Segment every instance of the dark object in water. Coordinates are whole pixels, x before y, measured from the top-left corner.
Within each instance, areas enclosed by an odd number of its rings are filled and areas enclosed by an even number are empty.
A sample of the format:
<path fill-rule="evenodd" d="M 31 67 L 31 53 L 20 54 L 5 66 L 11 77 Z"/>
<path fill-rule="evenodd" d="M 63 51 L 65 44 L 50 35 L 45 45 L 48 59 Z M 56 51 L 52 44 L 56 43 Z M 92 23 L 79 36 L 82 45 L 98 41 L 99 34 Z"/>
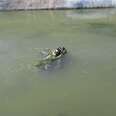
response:
<path fill-rule="evenodd" d="M 42 51 L 41 54 L 45 56 L 41 59 L 43 60 L 40 60 L 38 64 L 36 66 L 41 69 L 46 70 L 48 70 L 50 66 L 51 67 L 54 68 L 52 67 L 57 67 L 61 64 L 62 60 L 62 59 L 67 53 L 67 52 L 66 48 L 62 47 L 58 47 L 58 48 L 52 50 L 48 49 L 46 50 L 48 51 Z"/>

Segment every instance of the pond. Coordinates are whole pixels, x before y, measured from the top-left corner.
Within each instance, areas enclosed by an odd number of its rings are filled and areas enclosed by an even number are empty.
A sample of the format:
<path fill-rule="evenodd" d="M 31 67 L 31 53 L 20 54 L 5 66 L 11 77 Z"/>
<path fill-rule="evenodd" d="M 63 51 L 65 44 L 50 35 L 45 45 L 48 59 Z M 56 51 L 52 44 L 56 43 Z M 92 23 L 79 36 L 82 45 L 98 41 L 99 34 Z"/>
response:
<path fill-rule="evenodd" d="M 77 10 L 35 11 L 20 11 L 4 12 L 0 12 L 0 115 L 3 116 L 69 116 L 116 116 L 116 49 L 116 9 L 104 9 L 99 10 L 93 9 L 88 10 Z M 45 48 L 55 48 L 59 46 L 65 46 L 68 51 L 68 55 L 65 62 L 62 67 L 51 71 L 40 71 L 35 65 L 40 59 L 40 51 Z"/>

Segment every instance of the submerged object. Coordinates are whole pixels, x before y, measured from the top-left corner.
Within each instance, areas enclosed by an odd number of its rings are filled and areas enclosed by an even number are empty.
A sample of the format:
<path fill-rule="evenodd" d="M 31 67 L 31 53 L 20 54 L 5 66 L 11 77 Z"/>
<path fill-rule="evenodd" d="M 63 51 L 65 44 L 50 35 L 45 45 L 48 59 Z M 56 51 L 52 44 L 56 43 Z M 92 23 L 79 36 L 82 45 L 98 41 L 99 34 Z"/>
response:
<path fill-rule="evenodd" d="M 36 66 L 41 69 L 46 70 L 47 70 L 52 67 L 53 69 L 53 67 L 57 67 L 62 63 L 62 59 L 67 53 L 67 49 L 64 47 L 59 47 L 55 49 L 46 49 L 42 51 L 41 50 L 41 54 L 43 57 L 38 63 Z"/>

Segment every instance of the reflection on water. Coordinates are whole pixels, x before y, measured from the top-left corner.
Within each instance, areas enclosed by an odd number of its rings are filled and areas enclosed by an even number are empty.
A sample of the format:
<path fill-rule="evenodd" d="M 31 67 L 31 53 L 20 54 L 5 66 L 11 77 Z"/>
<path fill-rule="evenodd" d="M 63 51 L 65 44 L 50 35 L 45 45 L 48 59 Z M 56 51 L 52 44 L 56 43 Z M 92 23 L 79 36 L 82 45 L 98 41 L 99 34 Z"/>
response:
<path fill-rule="evenodd" d="M 87 10 L 49 11 L 36 11 L 4 12 L 0 12 L 0 115 L 10 115 L 14 116 L 18 115 L 27 116 L 37 115 L 42 116 L 75 116 L 79 115 L 84 116 L 92 116 L 96 115 L 103 116 L 116 116 L 116 99 L 115 101 L 116 96 L 115 92 L 116 88 L 116 70 L 116 38 L 116 16 L 115 9 L 96 10 L 89 9 L 91 10 Z M 69 52 L 69 56 L 66 56 L 63 60 L 56 62 L 52 65 L 56 67 L 56 70 L 49 71 L 46 73 L 39 71 L 35 64 L 40 60 L 40 56 L 39 51 L 45 48 L 55 48 L 58 46 L 65 46 Z"/>
<path fill-rule="evenodd" d="M 81 19 L 85 20 L 92 19 L 98 19 L 107 18 L 113 15 L 116 15 L 116 10 L 114 9 L 109 9 L 111 10 L 107 9 L 101 9 L 103 10 L 100 9 L 96 10 L 92 9 L 94 10 L 89 9 L 89 10 L 84 11 L 86 10 L 75 11 L 77 10 L 73 11 L 68 11 L 66 14 L 66 16 L 74 19 Z"/>

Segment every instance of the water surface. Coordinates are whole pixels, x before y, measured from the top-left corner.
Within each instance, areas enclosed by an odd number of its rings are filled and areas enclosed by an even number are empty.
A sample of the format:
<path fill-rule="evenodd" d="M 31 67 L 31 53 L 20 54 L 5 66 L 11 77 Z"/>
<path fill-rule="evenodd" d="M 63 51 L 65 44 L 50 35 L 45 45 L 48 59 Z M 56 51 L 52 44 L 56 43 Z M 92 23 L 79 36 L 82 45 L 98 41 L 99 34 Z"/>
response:
<path fill-rule="evenodd" d="M 36 11 L 4 12 L 0 12 L 0 115 L 3 116 L 68 116 L 116 116 L 116 49 L 116 9 L 94 10 L 90 10 L 86 10 L 44 11 Z M 63 67 L 56 70 L 45 72 L 41 72 L 38 68 L 34 66 L 39 60 L 40 56 L 39 52 L 44 48 L 54 48 L 62 45 L 66 47 L 69 53 L 68 58 Z"/>

